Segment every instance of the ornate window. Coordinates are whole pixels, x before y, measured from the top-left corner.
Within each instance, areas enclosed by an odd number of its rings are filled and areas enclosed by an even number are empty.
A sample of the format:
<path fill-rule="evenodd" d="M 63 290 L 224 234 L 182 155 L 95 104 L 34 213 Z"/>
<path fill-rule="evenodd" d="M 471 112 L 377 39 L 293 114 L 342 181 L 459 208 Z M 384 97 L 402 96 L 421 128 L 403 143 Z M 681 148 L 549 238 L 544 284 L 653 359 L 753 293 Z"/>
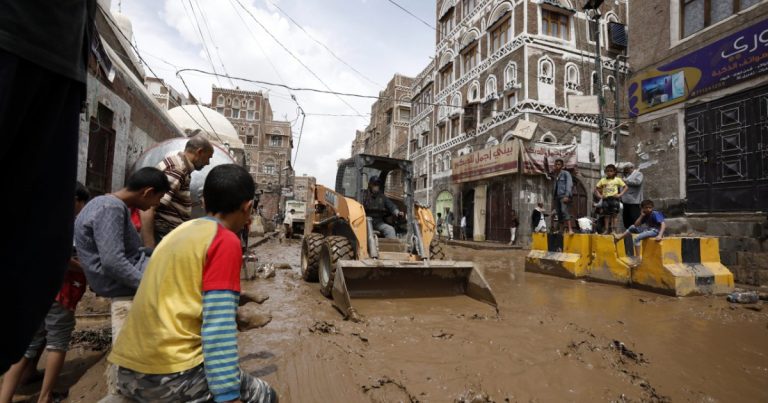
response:
<path fill-rule="evenodd" d="M 471 101 L 478 101 L 480 96 L 479 93 L 479 84 L 476 80 L 470 85 L 468 93 L 468 100 Z"/>
<path fill-rule="evenodd" d="M 220 95 L 217 97 L 217 100 L 216 105 L 220 107 L 223 107 L 225 102 L 224 96 Z"/>
<path fill-rule="evenodd" d="M 547 9 L 541 9 L 541 33 L 548 36 L 558 38 L 566 41 L 570 40 L 570 17 L 567 15 Z"/>
<path fill-rule="evenodd" d="M 497 87 L 496 80 L 495 76 L 492 75 L 487 78 L 485 86 L 485 98 L 488 99 L 493 99 L 497 97 Z"/>
<path fill-rule="evenodd" d="M 438 173 L 442 171 L 443 164 L 443 160 L 442 156 L 438 155 L 435 159 L 434 168 L 434 173 Z"/>
<path fill-rule="evenodd" d="M 504 73 L 504 77 L 505 87 L 509 87 L 514 86 L 517 82 L 517 67 L 515 62 L 510 62 L 506 67 Z"/>
<path fill-rule="evenodd" d="M 446 171 L 451 169 L 451 153 L 450 151 L 446 151 L 443 156 L 443 166 Z"/>
<path fill-rule="evenodd" d="M 547 84 L 554 84 L 554 65 L 552 61 L 548 58 L 544 58 L 539 61 L 538 81 Z"/>
<path fill-rule="evenodd" d="M 570 64 L 566 66 L 565 84 L 566 90 L 578 91 L 580 86 L 580 80 L 578 68 L 576 65 Z"/>

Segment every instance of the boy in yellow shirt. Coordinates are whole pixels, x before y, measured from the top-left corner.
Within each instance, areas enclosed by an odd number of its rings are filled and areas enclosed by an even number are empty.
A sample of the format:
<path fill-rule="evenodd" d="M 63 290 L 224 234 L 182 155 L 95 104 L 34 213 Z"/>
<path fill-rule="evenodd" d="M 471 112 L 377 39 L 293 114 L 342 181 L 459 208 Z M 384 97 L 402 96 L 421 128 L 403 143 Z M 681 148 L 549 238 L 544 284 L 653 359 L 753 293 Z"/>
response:
<path fill-rule="evenodd" d="M 612 231 L 615 231 L 617 216 L 619 211 L 620 199 L 628 189 L 626 185 L 622 179 L 616 176 L 617 172 L 617 168 L 613 164 L 609 164 L 605 168 L 606 177 L 601 179 L 597 184 L 595 189 L 595 193 L 602 201 L 605 214 L 604 220 L 604 234 L 608 234 Z"/>

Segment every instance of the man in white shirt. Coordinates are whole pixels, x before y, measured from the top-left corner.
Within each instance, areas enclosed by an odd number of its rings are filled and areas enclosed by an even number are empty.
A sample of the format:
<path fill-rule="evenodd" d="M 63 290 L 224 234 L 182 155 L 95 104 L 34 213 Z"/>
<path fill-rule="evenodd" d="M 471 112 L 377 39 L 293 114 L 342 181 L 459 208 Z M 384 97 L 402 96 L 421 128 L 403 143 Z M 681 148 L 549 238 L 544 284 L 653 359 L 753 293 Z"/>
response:
<path fill-rule="evenodd" d="M 295 213 L 295 209 L 291 209 L 290 211 L 286 213 L 283 222 L 284 230 L 284 234 L 286 239 L 292 239 L 293 235 L 292 229 L 293 221 L 293 214 Z"/>
<path fill-rule="evenodd" d="M 461 240 L 466 240 L 467 238 L 466 232 L 467 224 L 467 219 L 465 214 L 463 214 L 460 223 L 460 234 Z"/>

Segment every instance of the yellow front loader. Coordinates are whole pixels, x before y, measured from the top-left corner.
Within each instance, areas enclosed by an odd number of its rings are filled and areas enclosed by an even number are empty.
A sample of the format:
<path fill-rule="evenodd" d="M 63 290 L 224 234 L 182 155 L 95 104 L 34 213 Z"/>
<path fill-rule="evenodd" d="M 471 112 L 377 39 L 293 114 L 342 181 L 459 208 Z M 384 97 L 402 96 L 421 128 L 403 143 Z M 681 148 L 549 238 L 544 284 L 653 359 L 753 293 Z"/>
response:
<path fill-rule="evenodd" d="M 358 315 L 352 304 L 352 298 L 385 298 L 436 297 L 464 294 L 497 308 L 496 300 L 487 282 L 481 273 L 475 269 L 473 263 L 447 260 L 436 236 L 436 225 L 431 210 L 414 202 L 412 166 L 411 161 L 361 154 L 339 163 L 335 191 L 319 184 L 312 189 L 313 198 L 307 210 L 301 256 L 301 275 L 307 282 L 319 281 L 321 293 L 333 300 L 334 305 L 347 319 L 358 320 Z M 367 214 L 360 200 L 369 178 L 378 176 L 384 185 L 382 190 L 405 214 L 405 218 L 389 217 L 384 219 L 397 230 L 398 239 L 385 239 L 373 228 L 373 220 Z"/>

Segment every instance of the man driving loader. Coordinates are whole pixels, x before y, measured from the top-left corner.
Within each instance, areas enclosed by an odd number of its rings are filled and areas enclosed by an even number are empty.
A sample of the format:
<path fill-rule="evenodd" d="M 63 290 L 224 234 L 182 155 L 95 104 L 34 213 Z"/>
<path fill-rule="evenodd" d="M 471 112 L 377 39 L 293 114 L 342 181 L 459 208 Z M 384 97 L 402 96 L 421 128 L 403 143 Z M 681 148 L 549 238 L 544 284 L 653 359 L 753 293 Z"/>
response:
<path fill-rule="evenodd" d="M 393 226 L 383 220 L 389 215 L 396 217 L 404 217 L 404 213 L 400 211 L 392 201 L 386 196 L 382 190 L 382 180 L 377 176 L 372 176 L 368 182 L 368 188 L 362 191 L 361 200 L 366 212 L 367 216 L 372 218 L 372 222 L 373 228 L 381 233 L 384 238 L 396 238 L 396 232 Z"/>

